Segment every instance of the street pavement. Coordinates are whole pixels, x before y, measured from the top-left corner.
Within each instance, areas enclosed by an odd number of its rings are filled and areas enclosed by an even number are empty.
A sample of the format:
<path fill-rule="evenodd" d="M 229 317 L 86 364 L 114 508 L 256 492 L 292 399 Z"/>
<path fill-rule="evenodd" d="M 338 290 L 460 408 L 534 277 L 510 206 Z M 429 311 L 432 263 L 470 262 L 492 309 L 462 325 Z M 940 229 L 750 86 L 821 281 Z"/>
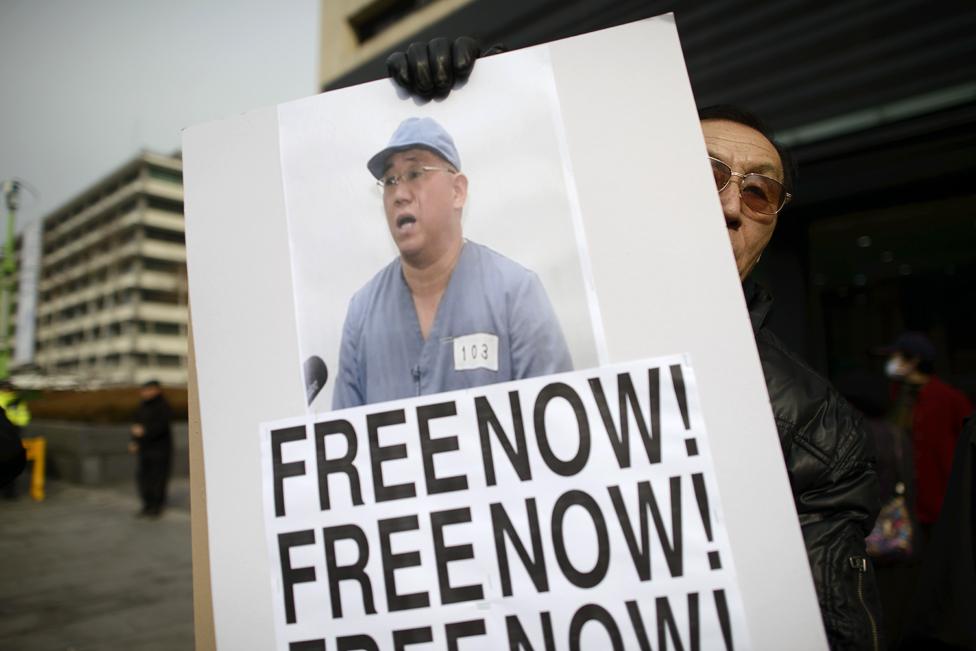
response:
<path fill-rule="evenodd" d="M 188 481 L 184 478 L 170 482 L 170 508 L 157 520 L 133 517 L 139 506 L 133 483 L 109 488 L 91 488 L 60 482 L 48 482 L 46 501 L 36 502 L 25 495 L 14 501 L 0 499 L 0 651 L 173 651 L 193 649 L 192 580 Z"/>

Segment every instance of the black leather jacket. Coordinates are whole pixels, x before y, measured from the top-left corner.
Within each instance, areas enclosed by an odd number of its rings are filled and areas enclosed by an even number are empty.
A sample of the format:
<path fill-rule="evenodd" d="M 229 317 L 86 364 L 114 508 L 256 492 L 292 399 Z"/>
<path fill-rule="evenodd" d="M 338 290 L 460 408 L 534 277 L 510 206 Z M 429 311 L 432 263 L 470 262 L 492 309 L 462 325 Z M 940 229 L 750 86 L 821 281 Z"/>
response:
<path fill-rule="evenodd" d="M 866 555 L 864 538 L 871 530 L 880 508 L 878 482 L 874 467 L 873 449 L 860 424 L 860 416 L 828 383 L 786 348 L 764 324 L 773 300 L 757 283 L 746 280 L 744 289 L 767 387 L 829 643 L 832 649 L 880 649 L 880 609 L 872 565 Z"/>

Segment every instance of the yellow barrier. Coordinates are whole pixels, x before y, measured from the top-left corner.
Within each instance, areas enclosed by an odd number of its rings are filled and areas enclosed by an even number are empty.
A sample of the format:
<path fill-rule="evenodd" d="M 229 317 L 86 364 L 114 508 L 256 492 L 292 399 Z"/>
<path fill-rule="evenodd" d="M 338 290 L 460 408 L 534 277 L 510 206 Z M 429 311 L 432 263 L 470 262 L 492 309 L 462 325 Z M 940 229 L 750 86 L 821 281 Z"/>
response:
<path fill-rule="evenodd" d="M 45 469 L 46 439 L 43 437 L 34 437 L 30 438 L 24 438 L 22 442 L 25 449 L 28 461 L 34 461 L 30 484 L 30 495 L 36 501 L 43 501 L 45 497 Z"/>

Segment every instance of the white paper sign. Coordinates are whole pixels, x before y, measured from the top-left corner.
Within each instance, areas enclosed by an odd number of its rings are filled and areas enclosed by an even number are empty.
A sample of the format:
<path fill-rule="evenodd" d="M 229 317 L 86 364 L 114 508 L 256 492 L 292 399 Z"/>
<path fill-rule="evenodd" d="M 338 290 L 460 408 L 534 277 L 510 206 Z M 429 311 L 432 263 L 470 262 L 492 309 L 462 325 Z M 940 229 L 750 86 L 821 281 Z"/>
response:
<path fill-rule="evenodd" d="M 273 577 L 276 637 L 278 649 L 400 649 L 408 644 L 426 642 L 425 649 L 740 649 L 748 646 L 748 636 L 692 368 L 686 357 L 669 357 L 327 413 L 311 420 L 297 419 L 265 424 L 261 429 L 262 471 L 268 550 Z"/>
<path fill-rule="evenodd" d="M 478 333 L 453 338 L 454 370 L 471 370 L 481 368 L 494 371 L 498 371 L 498 336 L 487 333 Z"/>
<path fill-rule="evenodd" d="M 485 622 L 485 634 L 458 638 L 458 649 L 507 648 L 509 616 L 515 616 L 527 639 L 522 650 L 567 646 L 576 619 L 581 648 L 613 648 L 612 628 L 627 648 L 642 648 L 627 602 L 635 600 L 648 647 L 659 649 L 658 630 L 688 643 L 723 648 L 715 591 L 723 589 L 735 648 L 822 650 L 828 648 L 778 436 L 672 15 L 481 59 L 473 75 L 444 101 L 416 102 L 387 79 L 201 125 L 184 132 L 184 178 L 188 265 L 205 471 L 207 562 L 194 567 L 207 576 L 217 649 L 354 649 L 364 638 L 338 637 L 373 635 L 380 648 L 391 648 L 392 631 L 430 627 L 433 644 L 407 644 L 426 633 L 403 633 L 397 638 L 407 651 L 448 647 L 448 638 Z M 366 163 L 406 116 L 433 116 L 453 133 L 470 182 L 463 232 L 539 275 L 565 334 L 578 373 L 561 380 L 583 401 L 592 444 L 582 471 L 564 478 L 549 467 L 539 449 L 534 407 L 549 378 L 519 383 L 525 451 L 512 444 L 512 456 L 528 455 L 532 479 L 522 481 L 495 431 L 488 427 L 497 482 L 489 487 L 480 450 L 471 447 L 470 425 L 479 436 L 475 396 L 486 397 L 508 441 L 516 441 L 507 385 L 432 396 L 392 408 L 405 410 L 403 425 L 375 423 L 384 485 L 411 484 L 422 498 L 376 502 L 372 464 L 357 465 L 363 505 L 353 506 L 342 474 L 327 475 L 330 495 L 340 506 L 322 512 L 313 422 L 348 421 L 357 433 L 354 458 L 370 459 L 369 415 L 382 414 L 390 405 L 284 420 L 306 412 L 326 412 L 340 367 L 337 346 L 351 296 L 396 255 Z M 685 352 L 694 360 L 694 383 L 683 365 L 691 433 L 676 437 L 670 363 L 659 361 L 662 463 L 647 463 L 636 420 L 629 424 L 632 466 L 621 470 L 609 441 L 589 379 L 600 377 L 612 418 L 619 419 L 616 373 L 629 368 L 637 396 L 646 401 L 649 369 L 632 366 L 585 370 Z M 325 527 L 360 526 L 372 555 L 364 565 L 377 615 L 368 615 L 355 573 L 337 591 L 344 616 L 333 617 L 325 557 Z M 660 534 L 648 506 L 651 580 L 642 582 L 607 487 L 615 486 L 638 529 L 638 482 L 647 481 L 661 515 Z M 572 504 L 561 515 L 565 550 L 556 553 L 552 522 L 558 498 L 577 489 L 595 500 L 607 528 L 607 576 L 591 588 L 581 588 L 567 578 L 599 569 L 597 551 L 601 547 L 589 510 Z M 428 420 L 435 478 L 465 476 L 467 489 L 428 495 L 418 407 L 451 401 L 457 414 Z M 544 412 L 554 459 L 570 462 L 577 452 L 577 421 L 563 398 L 553 398 Z M 470 508 L 470 522 L 440 522 L 448 588 L 479 586 L 485 595 L 444 605 L 431 514 Z M 682 576 L 673 576 L 661 544 L 671 540 L 671 476 L 681 488 Z M 312 531 L 288 547 L 287 566 L 315 580 L 292 582 L 295 624 L 286 624 L 279 534 Z M 491 505 L 498 503 L 513 524 L 505 541 L 511 596 L 506 596 L 496 552 Z M 280 479 L 285 515 L 274 514 L 273 489 L 265 489 L 268 461 L 277 451 L 297 474 Z M 333 561 L 337 568 L 356 563 L 356 540 L 335 539 Z M 389 611 L 388 595 L 426 594 L 431 606 Z M 709 498 L 711 544 L 696 502 L 694 480 L 699 472 Z M 383 519 L 416 515 L 418 528 L 379 534 Z M 324 436 L 323 460 L 347 454 L 340 434 Z M 534 553 L 526 499 L 534 499 L 541 555 Z M 537 556 L 545 560 L 547 591 L 535 586 L 530 570 Z M 296 426 L 297 439 L 270 448 L 270 432 Z M 393 591 L 383 576 L 383 539 L 393 568 Z M 519 210 L 491 209 L 492 200 L 513 201 Z M 450 333 L 451 337 L 490 331 L 478 326 Z M 694 438 L 700 454 L 692 458 L 683 438 Z M 698 613 L 698 633 L 688 631 L 689 613 Z M 710 570 L 708 552 L 716 552 L 722 568 Z"/>

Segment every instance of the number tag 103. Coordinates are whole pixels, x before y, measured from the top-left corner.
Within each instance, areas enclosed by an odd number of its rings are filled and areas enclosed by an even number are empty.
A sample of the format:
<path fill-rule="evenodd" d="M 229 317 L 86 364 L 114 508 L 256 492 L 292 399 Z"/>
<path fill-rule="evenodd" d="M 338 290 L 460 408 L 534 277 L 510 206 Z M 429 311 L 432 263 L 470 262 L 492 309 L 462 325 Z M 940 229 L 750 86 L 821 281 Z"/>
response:
<path fill-rule="evenodd" d="M 479 369 L 485 369 L 498 372 L 498 339 L 497 335 L 486 333 L 471 334 L 453 338 L 454 367 L 455 371 Z"/>

